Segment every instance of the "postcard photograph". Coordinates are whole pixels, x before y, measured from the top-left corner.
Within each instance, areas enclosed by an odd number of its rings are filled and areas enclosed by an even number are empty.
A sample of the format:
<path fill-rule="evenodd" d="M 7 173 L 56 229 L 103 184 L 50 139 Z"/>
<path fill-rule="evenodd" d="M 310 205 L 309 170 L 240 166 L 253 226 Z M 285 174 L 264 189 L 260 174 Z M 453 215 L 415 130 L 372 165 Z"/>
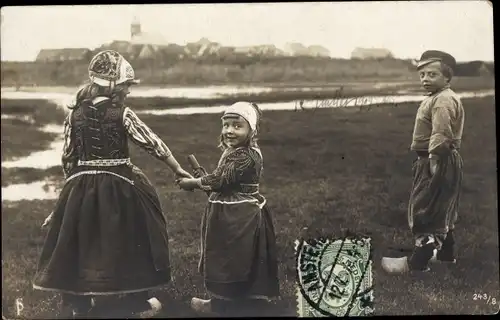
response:
<path fill-rule="evenodd" d="M 493 315 L 499 312 L 500 297 L 493 1 L 356 1 L 346 2 L 194 3 L 163 4 L 4 6 L 1 10 L 2 311 L 2 319 L 168 318 L 225 317 L 311 317 L 417 315 Z"/>

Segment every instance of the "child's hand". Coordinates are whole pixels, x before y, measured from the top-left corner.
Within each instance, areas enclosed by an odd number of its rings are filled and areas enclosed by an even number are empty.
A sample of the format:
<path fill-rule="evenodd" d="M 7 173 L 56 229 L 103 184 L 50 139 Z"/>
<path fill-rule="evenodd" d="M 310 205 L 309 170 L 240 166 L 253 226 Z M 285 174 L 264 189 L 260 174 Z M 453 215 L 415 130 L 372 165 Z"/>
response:
<path fill-rule="evenodd" d="M 188 172 L 182 168 L 180 168 L 175 171 L 176 178 L 193 178 L 193 176 Z"/>
<path fill-rule="evenodd" d="M 182 178 L 177 180 L 177 183 L 181 189 L 188 191 L 194 191 L 195 188 L 197 184 L 196 185 L 196 180 L 188 178 Z"/>
<path fill-rule="evenodd" d="M 200 167 L 193 170 L 193 175 L 195 178 L 199 178 L 205 175 L 207 175 L 207 174 L 206 170 L 202 167 Z"/>
<path fill-rule="evenodd" d="M 434 159 L 430 159 L 430 169 L 431 175 L 434 175 L 436 173 L 438 165 L 436 160 Z"/>
<path fill-rule="evenodd" d="M 52 220 L 53 216 L 53 212 L 51 212 L 51 213 L 45 220 L 41 227 L 43 228 L 49 225 Z"/>

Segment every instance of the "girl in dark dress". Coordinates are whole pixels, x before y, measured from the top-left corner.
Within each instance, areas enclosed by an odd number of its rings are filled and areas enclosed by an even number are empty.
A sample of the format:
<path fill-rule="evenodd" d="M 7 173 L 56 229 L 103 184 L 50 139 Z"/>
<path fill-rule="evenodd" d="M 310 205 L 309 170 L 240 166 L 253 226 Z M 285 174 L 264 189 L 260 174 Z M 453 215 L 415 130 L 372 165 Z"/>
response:
<path fill-rule="evenodd" d="M 129 139 L 166 164 L 178 178 L 192 176 L 181 167 L 164 142 L 143 123 L 131 109 L 125 106 L 124 101 L 131 85 L 137 83 L 132 66 L 116 51 L 104 51 L 97 54 L 92 60 L 89 67 L 90 83 L 77 93 L 76 100 L 65 121 L 65 143 L 62 159 L 63 168 L 66 180 L 53 212 L 49 217 L 50 225 L 39 262 L 33 285 L 35 289 L 63 293 L 63 303 L 72 307 L 74 316 L 85 316 L 91 308 L 91 297 L 128 294 L 134 293 L 143 306 L 142 310 L 147 310 L 148 290 L 165 286 L 171 279 L 168 239 L 166 220 L 156 190 L 140 169 L 131 163 L 128 148 Z M 157 299 L 148 300 L 153 308 L 158 309 L 162 306 Z"/>
<path fill-rule="evenodd" d="M 261 112 L 255 104 L 239 101 L 228 108 L 222 118 L 221 146 L 224 151 L 214 172 L 198 178 L 179 178 L 179 186 L 187 191 L 197 188 L 211 192 L 202 220 L 201 231 L 201 257 L 199 263 L 199 270 L 204 277 L 205 286 L 211 297 L 210 301 L 193 297 L 191 304 L 196 311 L 233 315 L 237 312 L 241 315 L 257 315 L 248 312 L 256 311 L 267 304 L 257 304 L 257 301 L 266 301 L 270 298 L 279 296 L 279 286 L 277 273 L 276 239 L 272 218 L 267 206 L 265 197 L 259 193 L 259 184 L 263 168 L 263 158 L 256 139 Z"/>

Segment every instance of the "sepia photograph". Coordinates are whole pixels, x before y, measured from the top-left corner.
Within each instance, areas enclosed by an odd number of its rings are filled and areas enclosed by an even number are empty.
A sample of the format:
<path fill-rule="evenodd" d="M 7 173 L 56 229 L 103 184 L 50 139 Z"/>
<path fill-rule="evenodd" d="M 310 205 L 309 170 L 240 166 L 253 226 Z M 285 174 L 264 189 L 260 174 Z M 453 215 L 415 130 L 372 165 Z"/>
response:
<path fill-rule="evenodd" d="M 2 307 L 2 319 L 80 319 L 238 317 L 311 317 L 446 315 L 493 315 L 499 312 L 500 287 L 493 9 L 492 1 L 348 1 L 342 2 L 194 3 L 161 4 L 2 6 L 1 11 Z"/>

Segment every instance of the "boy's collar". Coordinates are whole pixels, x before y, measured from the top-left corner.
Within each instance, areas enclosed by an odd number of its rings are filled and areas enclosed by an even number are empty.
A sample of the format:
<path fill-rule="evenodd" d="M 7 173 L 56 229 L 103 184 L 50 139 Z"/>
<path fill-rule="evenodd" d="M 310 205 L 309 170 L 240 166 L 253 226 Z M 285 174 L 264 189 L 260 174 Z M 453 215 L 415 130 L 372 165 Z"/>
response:
<path fill-rule="evenodd" d="M 437 94 L 447 89 L 451 88 L 451 86 L 449 83 L 447 84 L 440 89 L 434 92 L 428 92 L 424 95 L 428 96 L 432 96 Z"/>

